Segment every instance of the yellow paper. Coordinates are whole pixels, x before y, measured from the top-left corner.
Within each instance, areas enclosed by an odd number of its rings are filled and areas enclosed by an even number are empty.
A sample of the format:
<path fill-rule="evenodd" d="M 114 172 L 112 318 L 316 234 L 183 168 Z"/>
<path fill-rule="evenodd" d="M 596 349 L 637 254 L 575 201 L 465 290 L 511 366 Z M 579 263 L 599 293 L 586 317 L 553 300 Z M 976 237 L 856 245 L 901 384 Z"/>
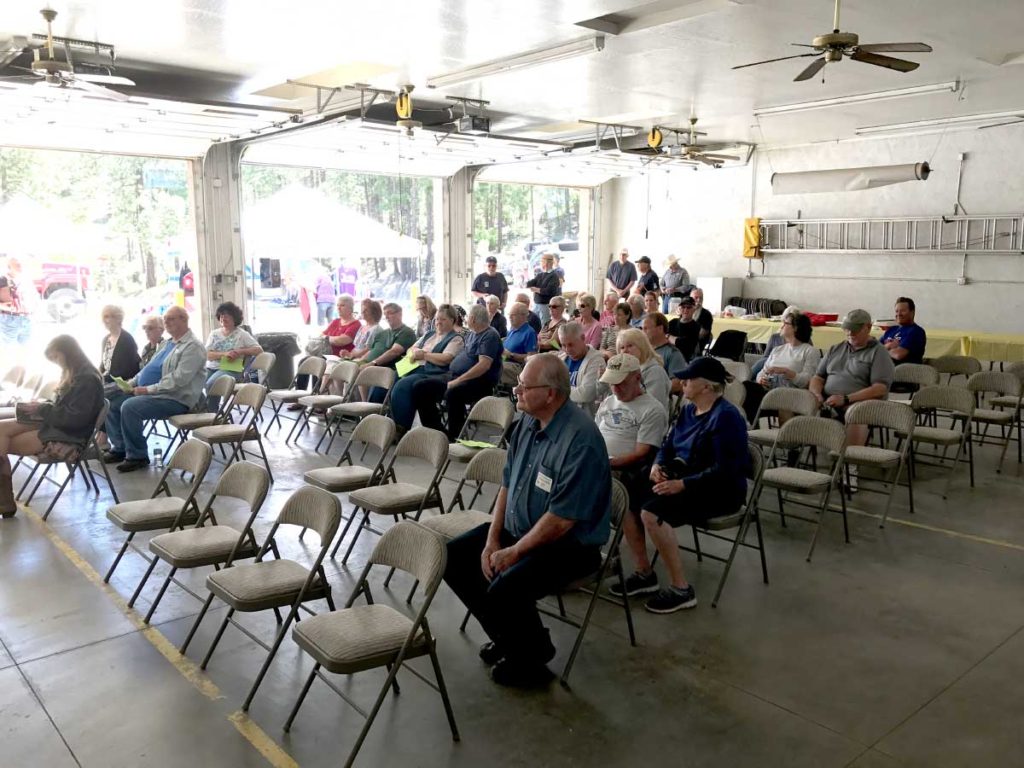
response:
<path fill-rule="evenodd" d="M 231 359 L 226 356 L 221 356 L 219 367 L 221 371 L 236 372 L 241 373 L 244 369 L 244 360 L 242 357 Z"/>
<path fill-rule="evenodd" d="M 484 441 L 471 440 L 465 439 L 459 439 L 457 442 L 462 445 L 471 448 L 477 448 L 481 449 L 488 448 L 493 448 L 497 447 L 495 444 Z"/>
<path fill-rule="evenodd" d="M 403 377 L 421 365 L 421 361 L 415 361 L 408 357 L 404 357 L 396 361 L 395 367 L 398 377 Z"/>
<path fill-rule="evenodd" d="M 556 350 L 560 349 L 560 345 L 557 338 L 557 334 L 552 336 L 548 343 L 552 348 Z"/>
<path fill-rule="evenodd" d="M 133 389 L 131 385 L 121 377 L 114 376 L 112 379 L 115 384 L 123 391 L 127 393 L 132 391 Z"/>

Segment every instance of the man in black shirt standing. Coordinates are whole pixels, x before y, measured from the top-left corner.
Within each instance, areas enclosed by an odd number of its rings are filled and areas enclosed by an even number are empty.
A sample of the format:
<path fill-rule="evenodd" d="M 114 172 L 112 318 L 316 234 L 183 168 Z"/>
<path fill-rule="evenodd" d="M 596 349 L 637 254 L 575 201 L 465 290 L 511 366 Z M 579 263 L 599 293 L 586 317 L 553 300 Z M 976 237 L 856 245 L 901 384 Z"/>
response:
<path fill-rule="evenodd" d="M 471 290 L 473 296 L 478 299 L 493 295 L 498 297 L 500 304 L 500 308 L 503 312 L 506 306 L 509 289 L 505 276 L 497 270 L 497 258 L 493 256 L 488 256 L 485 261 L 486 265 L 485 272 L 481 273 L 475 277 Z"/>
<path fill-rule="evenodd" d="M 550 299 L 561 294 L 561 282 L 557 274 L 554 270 L 554 256 L 550 253 L 544 253 L 541 257 L 540 262 L 542 271 L 526 283 L 526 287 L 533 292 L 535 309 L 542 322 L 542 325 L 546 325 L 550 319 L 550 312 L 548 306 Z"/>
<path fill-rule="evenodd" d="M 639 271 L 634 291 L 641 295 L 646 295 L 649 291 L 657 295 L 660 287 L 658 275 L 651 268 L 651 259 L 646 255 L 639 258 L 637 262 L 637 267 Z"/>
<path fill-rule="evenodd" d="M 627 298 L 637 279 L 636 267 L 628 260 L 629 254 L 628 249 L 624 247 L 620 252 L 618 261 L 614 261 L 609 265 L 606 275 L 607 288 L 609 292 L 615 292 L 622 299 Z"/>

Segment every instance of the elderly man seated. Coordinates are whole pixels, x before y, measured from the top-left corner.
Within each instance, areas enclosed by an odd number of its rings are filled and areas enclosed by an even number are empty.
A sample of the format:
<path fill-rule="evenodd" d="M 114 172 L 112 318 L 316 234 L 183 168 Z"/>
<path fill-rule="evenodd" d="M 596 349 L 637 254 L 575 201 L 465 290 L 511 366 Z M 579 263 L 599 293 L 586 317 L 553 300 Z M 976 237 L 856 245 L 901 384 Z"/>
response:
<path fill-rule="evenodd" d="M 524 414 L 511 435 L 503 479 L 495 502 L 493 520 L 449 542 L 445 580 L 478 620 L 491 641 L 480 649 L 480 658 L 492 666 L 491 679 L 503 685 L 537 685 L 551 678 L 545 666 L 556 651 L 536 609 L 536 600 L 559 590 L 596 569 L 609 534 L 611 491 L 606 446 L 592 418 L 569 402 L 570 388 L 568 369 L 553 355 L 537 355 L 528 360 L 515 390 L 518 410 Z"/>
<path fill-rule="evenodd" d="M 696 303 L 693 298 L 687 296 L 682 298 L 677 308 L 678 316 L 670 321 L 668 329 L 669 336 L 686 361 L 692 360 L 697 354 L 700 348 L 700 336 L 702 329 L 694 318 Z"/>
<path fill-rule="evenodd" d="M 536 352 L 538 343 L 537 334 L 527 320 L 530 313 L 528 306 L 517 301 L 508 311 L 508 317 L 511 328 L 503 343 L 504 348 L 501 378 L 501 384 L 510 388 L 514 386 L 525 364 L 527 356 Z"/>
<path fill-rule="evenodd" d="M 884 399 L 893 383 L 895 367 L 887 349 L 871 336 L 872 319 L 869 313 L 862 309 L 854 309 L 847 314 L 842 323 L 847 340 L 832 347 L 820 363 L 808 387 L 821 405 L 837 418 L 843 420 L 847 407 L 853 403 L 873 399 Z M 866 445 L 868 430 L 866 425 L 847 425 L 847 440 L 850 445 Z M 855 474 L 855 467 L 851 467 L 851 475 Z"/>
<path fill-rule="evenodd" d="M 710 340 L 714 319 L 712 313 L 703 306 L 704 294 L 702 289 L 695 287 L 690 291 L 690 297 L 694 299 L 695 304 L 693 317 L 700 327 L 700 331 L 699 338 L 701 347 L 707 344 Z"/>
<path fill-rule="evenodd" d="M 637 490 L 635 507 L 641 510 L 639 516 L 631 512 L 624 520 L 624 534 L 636 564 L 636 570 L 625 582 L 625 593 L 633 595 L 655 592 L 644 606 L 653 613 L 669 613 L 697 605 L 695 590 L 686 580 L 674 528 L 701 523 L 712 516 L 732 514 L 745 502 L 748 465 L 747 424 L 743 414 L 723 397 L 728 376 L 721 362 L 714 358 L 698 358 L 676 376 L 684 382 L 683 394 L 687 401 L 672 432 L 664 442 L 651 469 L 647 487 Z M 661 589 L 648 557 L 644 535 L 646 530 L 667 568 L 670 584 Z M 621 591 L 614 586 L 611 593 L 620 595 Z"/>
<path fill-rule="evenodd" d="M 411 395 L 422 426 L 444 431 L 439 408 L 443 400 L 447 403 L 447 433 L 452 440 L 458 437 L 466 420 L 468 407 L 492 393 L 501 372 L 502 343 L 498 333 L 490 326 L 487 310 L 481 305 L 473 305 L 469 310 L 467 317 L 469 332 L 463 347 L 449 364 L 448 372 L 428 379 L 420 383 Z"/>
<path fill-rule="evenodd" d="M 530 294 L 526 293 L 519 293 L 516 297 L 515 301 L 526 306 L 528 310 L 528 323 L 535 333 L 539 334 L 543 328 L 543 324 L 539 315 L 530 308 L 531 301 Z"/>
<path fill-rule="evenodd" d="M 110 447 L 102 456 L 106 463 L 118 463 L 117 470 L 129 472 L 149 465 L 148 447 L 144 434 L 145 421 L 153 419 L 166 419 L 172 416 L 186 413 L 196 407 L 202 396 L 205 379 L 206 347 L 189 329 L 189 316 L 183 308 L 175 306 L 168 309 L 164 316 L 164 325 L 171 338 L 137 376 L 128 382 L 131 392 L 112 399 L 106 422 L 106 431 Z M 160 378 L 154 383 L 149 383 L 158 365 Z"/>
<path fill-rule="evenodd" d="M 595 413 L 598 393 L 598 383 L 604 364 L 604 356 L 585 342 L 585 333 L 580 323 L 573 321 L 559 327 L 558 334 L 562 352 L 558 355 L 566 364 L 570 377 L 570 399 L 591 416 Z"/>
<path fill-rule="evenodd" d="M 686 360 L 681 352 L 672 342 L 668 335 L 669 323 L 666 317 L 659 312 L 655 311 L 644 318 L 642 325 L 642 329 L 655 351 L 660 357 L 667 372 L 671 373 L 681 369 L 686 366 Z"/>
<path fill-rule="evenodd" d="M 899 297 L 895 302 L 894 314 L 897 324 L 886 329 L 880 342 L 885 348 L 895 364 L 906 363 L 922 364 L 927 342 L 927 338 L 925 330 L 915 322 L 916 312 L 916 305 L 913 299 L 906 297 Z"/>

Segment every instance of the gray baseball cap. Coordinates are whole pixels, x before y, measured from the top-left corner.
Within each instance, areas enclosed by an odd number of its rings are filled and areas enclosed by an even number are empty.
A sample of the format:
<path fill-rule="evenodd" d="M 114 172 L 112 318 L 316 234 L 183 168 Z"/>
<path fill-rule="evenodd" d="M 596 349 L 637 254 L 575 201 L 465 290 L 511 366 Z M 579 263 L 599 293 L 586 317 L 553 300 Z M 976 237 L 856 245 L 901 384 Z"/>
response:
<path fill-rule="evenodd" d="M 866 310 L 860 309 L 854 309 L 847 313 L 842 322 L 842 329 L 850 331 L 856 331 L 866 326 L 870 326 L 872 322 L 872 318 Z"/>

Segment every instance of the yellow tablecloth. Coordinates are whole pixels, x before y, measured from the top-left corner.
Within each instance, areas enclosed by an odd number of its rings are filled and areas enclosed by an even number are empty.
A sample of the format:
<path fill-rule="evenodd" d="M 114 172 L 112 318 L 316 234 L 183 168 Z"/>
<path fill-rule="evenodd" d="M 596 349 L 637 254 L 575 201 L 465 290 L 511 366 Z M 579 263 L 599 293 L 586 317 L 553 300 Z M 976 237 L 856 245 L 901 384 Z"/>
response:
<path fill-rule="evenodd" d="M 925 356 L 929 358 L 951 355 L 971 354 L 979 359 L 994 360 L 1018 360 L 1024 357 L 1003 358 L 999 357 L 983 357 L 968 351 L 971 340 L 964 331 L 933 329 L 926 329 L 927 341 Z M 716 317 L 714 321 L 713 332 L 717 333 L 723 330 L 737 330 L 746 332 L 748 342 L 754 343 L 767 344 L 772 334 L 780 331 L 782 323 L 765 320 L 746 320 Z M 813 328 L 812 343 L 819 349 L 826 350 L 845 340 L 845 334 L 842 328 L 834 326 L 818 326 Z M 1020 336 L 1018 341 L 1020 354 L 1024 356 L 1024 336 Z M 880 337 L 881 333 L 877 332 L 875 337 Z M 999 336 L 993 334 L 987 336 Z"/>
<path fill-rule="evenodd" d="M 1004 362 L 1015 362 L 1024 361 L 1024 334 L 1007 334 L 980 332 L 968 332 L 968 342 L 966 354 L 981 360 Z"/>

